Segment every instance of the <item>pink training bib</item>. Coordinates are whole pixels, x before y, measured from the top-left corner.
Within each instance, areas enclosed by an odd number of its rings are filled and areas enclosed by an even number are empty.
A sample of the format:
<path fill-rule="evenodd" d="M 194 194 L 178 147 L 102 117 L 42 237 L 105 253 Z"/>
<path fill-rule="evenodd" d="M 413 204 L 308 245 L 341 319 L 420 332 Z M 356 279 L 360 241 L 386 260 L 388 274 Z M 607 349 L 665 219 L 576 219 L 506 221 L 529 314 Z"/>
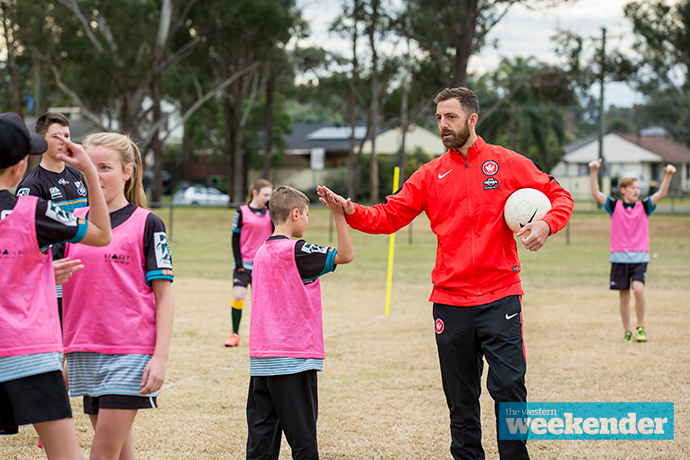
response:
<path fill-rule="evenodd" d="M 0 357 L 18 356 L 41 353 L 62 352 L 62 345 L 51 253 L 42 254 L 37 242 L 35 215 L 38 198 L 33 196 L 20 196 L 11 214 L 0 221 L 0 285 L 3 291 L 0 297 Z"/>
<path fill-rule="evenodd" d="M 244 205 L 239 208 L 242 210 L 242 226 L 240 232 L 240 249 L 243 262 L 253 262 L 256 253 L 258 249 L 271 235 L 273 231 L 270 216 L 269 209 L 263 216 L 257 215 L 251 211 L 248 205 Z"/>
<path fill-rule="evenodd" d="M 155 350 L 156 334 L 156 308 L 154 290 L 146 283 L 145 260 L 143 246 L 145 223 L 150 211 L 138 207 L 126 221 L 112 230 L 112 242 L 106 247 L 92 247 L 79 244 L 68 244 L 65 255 L 73 259 L 81 259 L 84 269 L 75 272 L 63 289 L 63 325 L 65 353 L 83 351 L 110 354 L 153 354 Z M 85 215 L 89 208 L 79 208 L 75 213 Z"/>
<path fill-rule="evenodd" d="M 626 209 L 622 200 L 617 200 L 611 222 L 610 252 L 649 252 L 649 220 L 641 201 L 636 202 L 632 209 Z"/>
<path fill-rule="evenodd" d="M 249 347 L 249 357 L 264 357 L 325 358 L 324 347 L 320 283 L 318 279 L 312 283 L 305 285 L 300 276 L 295 260 L 295 240 L 280 239 L 268 241 L 261 246 L 257 252 L 254 262 Z"/>

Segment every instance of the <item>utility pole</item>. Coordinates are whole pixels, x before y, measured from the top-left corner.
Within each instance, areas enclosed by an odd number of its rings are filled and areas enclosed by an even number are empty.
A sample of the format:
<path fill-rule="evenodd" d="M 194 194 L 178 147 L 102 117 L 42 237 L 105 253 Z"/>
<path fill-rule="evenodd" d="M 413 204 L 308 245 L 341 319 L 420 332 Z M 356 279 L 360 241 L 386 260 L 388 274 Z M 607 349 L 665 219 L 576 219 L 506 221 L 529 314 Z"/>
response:
<path fill-rule="evenodd" d="M 603 160 L 603 144 L 605 127 L 604 114 L 604 92 L 606 68 L 606 28 L 602 28 L 602 37 L 600 71 L 600 87 L 599 110 L 599 122 L 598 139 L 599 143 L 598 148 L 598 158 Z M 603 177 L 607 174 L 605 173 L 607 165 L 605 161 L 602 161 L 602 164 L 599 170 L 598 177 L 601 190 Z"/>

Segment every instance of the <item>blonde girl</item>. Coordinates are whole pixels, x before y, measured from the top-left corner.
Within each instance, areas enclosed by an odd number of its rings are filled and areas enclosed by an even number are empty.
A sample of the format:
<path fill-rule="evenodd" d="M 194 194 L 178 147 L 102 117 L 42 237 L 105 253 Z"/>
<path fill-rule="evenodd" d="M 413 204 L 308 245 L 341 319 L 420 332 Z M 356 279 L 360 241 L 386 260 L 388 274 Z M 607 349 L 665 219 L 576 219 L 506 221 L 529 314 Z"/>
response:
<path fill-rule="evenodd" d="M 173 275 L 170 250 L 162 220 L 145 208 L 146 200 L 142 184 L 142 163 L 139 148 L 126 136 L 113 133 L 100 133 L 87 136 L 83 145 L 96 167 L 110 216 L 113 238 L 109 246 L 93 249 L 79 245 L 67 244 L 66 257 L 81 260 L 84 269 L 74 272 L 64 287 L 64 343 L 68 366 L 71 396 L 84 396 L 84 412 L 89 415 L 95 431 L 91 449 L 91 459 L 133 460 L 135 455 L 132 433 L 132 425 L 138 410 L 157 407 L 157 393 L 164 381 L 173 323 L 174 302 L 171 286 Z M 86 214 L 89 208 L 82 208 L 81 214 Z"/>

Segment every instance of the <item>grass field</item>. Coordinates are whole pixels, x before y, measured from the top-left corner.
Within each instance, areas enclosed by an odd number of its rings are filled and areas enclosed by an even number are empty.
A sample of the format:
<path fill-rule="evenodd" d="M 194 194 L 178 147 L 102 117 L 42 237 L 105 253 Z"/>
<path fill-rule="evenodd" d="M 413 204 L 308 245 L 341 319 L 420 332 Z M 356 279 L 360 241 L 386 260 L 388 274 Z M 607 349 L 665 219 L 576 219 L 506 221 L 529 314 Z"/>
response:
<path fill-rule="evenodd" d="M 646 288 L 648 344 L 623 344 L 617 294 L 608 290 L 608 217 L 603 213 L 574 215 L 570 225 L 570 245 L 566 244 L 565 232 L 553 236 L 538 254 L 521 250 L 525 341 L 528 360 L 527 383 L 530 401 L 662 401 L 675 403 L 675 441 L 529 441 L 532 459 L 690 459 L 690 363 L 688 340 L 690 333 L 690 216 L 653 216 L 650 221 L 652 259 Z M 327 360 L 319 379 L 319 446 L 322 459 L 450 459 L 448 413 L 441 385 L 429 297 L 436 242 L 423 216 L 413 223 L 413 245 L 406 228 L 398 234 L 390 316 L 384 316 L 388 237 L 365 235 L 352 231 L 356 260 L 322 279 Z M 175 209 L 173 252 L 175 271 L 176 321 L 166 383 L 159 398 L 160 409 L 139 412 L 133 431 L 139 459 L 242 459 L 246 440 L 245 407 L 249 376 L 247 341 L 251 308 L 247 302 L 241 330 L 242 344 L 235 350 L 221 346 L 230 329 L 231 269 L 230 227 L 233 211 L 222 209 Z M 18 435 L 0 438 L 0 459 L 39 459 L 45 456 L 37 447 L 34 428 L 24 427 Z M 489 459 L 498 458 L 492 401 L 485 388 L 482 395 L 484 445 Z M 329 244 L 329 220 L 326 209 L 314 208 L 305 238 L 319 244 Z M 85 456 L 93 433 L 78 399 L 72 399 L 76 427 Z M 291 458 L 285 441 L 281 458 Z M 168 220 L 166 209 L 160 215 Z"/>

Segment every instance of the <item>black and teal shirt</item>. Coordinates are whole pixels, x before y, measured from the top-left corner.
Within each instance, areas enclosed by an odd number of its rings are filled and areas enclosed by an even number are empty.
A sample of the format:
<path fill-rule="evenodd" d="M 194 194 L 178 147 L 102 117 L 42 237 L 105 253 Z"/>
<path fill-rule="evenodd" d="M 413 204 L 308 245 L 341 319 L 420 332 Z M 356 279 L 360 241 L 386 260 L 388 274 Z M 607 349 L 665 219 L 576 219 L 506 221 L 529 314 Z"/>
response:
<path fill-rule="evenodd" d="M 27 195 L 35 196 L 51 201 L 66 211 L 71 211 L 88 205 L 88 192 L 81 172 L 67 165 L 62 172 L 58 173 L 47 170 L 39 165 L 27 174 L 27 175 L 18 185 L 16 191 L 16 196 Z"/>

